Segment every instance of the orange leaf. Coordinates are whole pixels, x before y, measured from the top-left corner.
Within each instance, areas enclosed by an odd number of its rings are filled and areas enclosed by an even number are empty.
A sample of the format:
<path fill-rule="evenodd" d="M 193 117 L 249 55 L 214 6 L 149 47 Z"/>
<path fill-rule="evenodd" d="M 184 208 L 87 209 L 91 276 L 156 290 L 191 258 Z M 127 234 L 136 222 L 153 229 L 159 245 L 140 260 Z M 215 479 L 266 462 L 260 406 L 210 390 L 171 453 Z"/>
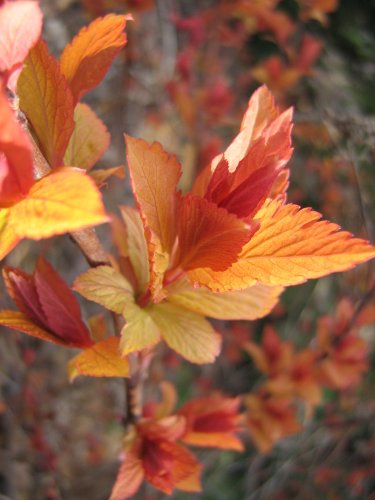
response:
<path fill-rule="evenodd" d="M 63 157 L 74 128 L 74 121 L 73 117 L 74 109 L 72 96 L 68 85 L 60 70 L 59 64 L 53 56 L 49 54 L 47 46 L 41 39 L 36 46 L 31 50 L 25 62 L 25 66 L 19 78 L 17 89 L 20 100 L 20 108 L 26 115 L 37 137 L 40 148 L 51 168 L 63 166 Z"/>
<path fill-rule="evenodd" d="M 110 142 L 110 135 L 105 125 L 88 105 L 83 103 L 78 103 L 74 111 L 74 118 L 75 126 L 64 156 L 64 161 L 65 165 L 74 166 L 88 170 L 94 166 L 109 146 Z"/>
<path fill-rule="evenodd" d="M 155 142 L 149 146 L 145 141 L 126 136 L 127 156 L 133 192 L 137 201 L 145 229 L 145 234 L 148 245 L 150 272 L 150 288 L 154 296 L 154 301 L 162 299 L 162 285 L 163 277 L 169 263 L 169 255 L 176 237 L 177 216 L 179 201 L 176 191 L 177 184 L 181 175 L 181 167 L 175 156 L 171 156 L 165 152 L 160 144 Z"/>
<path fill-rule="evenodd" d="M 179 265 L 186 270 L 202 267 L 208 267 L 217 271 L 223 271 L 235 261 L 243 246 L 248 241 L 253 230 L 245 223 L 237 217 L 229 213 L 226 209 L 220 208 L 202 198 L 188 194 L 183 200 L 181 207 L 178 229 L 179 245 L 180 254 L 179 259 Z"/>
<path fill-rule="evenodd" d="M 335 272 L 346 270 L 375 256 L 375 248 L 365 241 L 354 237 L 349 233 L 344 231 L 339 232 L 339 225 L 325 221 L 320 221 L 321 214 L 308 208 L 302 209 L 295 205 L 280 206 L 276 203 L 272 203 L 258 215 L 262 222 L 259 230 L 252 239 L 242 255 L 252 267 L 251 275 L 256 279 L 267 284 L 292 285 L 304 282 L 308 279 L 317 278 Z"/>
<path fill-rule="evenodd" d="M 1 209 L 0 212 L 0 260 L 2 260 L 19 242 L 21 238 L 17 236 L 14 232 L 12 228 L 8 223 L 8 218 L 9 210 L 5 209 Z"/>
<path fill-rule="evenodd" d="M 129 451 L 131 452 L 126 452 L 121 465 L 109 500 L 123 500 L 132 497 L 139 489 L 144 479 L 144 472 L 141 459 L 135 452 Z"/>
<path fill-rule="evenodd" d="M 71 360 L 68 367 L 69 377 L 70 381 L 81 375 L 93 377 L 129 377 L 129 365 L 127 360 L 120 356 L 119 347 L 120 338 L 116 337 L 110 337 L 95 344 L 91 347 L 85 349 Z"/>
<path fill-rule="evenodd" d="M 200 478 L 202 471 L 202 466 L 198 463 L 195 470 L 192 474 L 176 483 L 175 487 L 180 490 L 193 493 L 198 493 L 202 491 L 201 479 Z"/>
<path fill-rule="evenodd" d="M 0 73 L 5 79 L 7 86 L 15 90 L 16 82 L 14 78 L 15 74 L 20 68 L 29 51 L 37 41 L 40 35 L 42 27 L 42 13 L 37 2 L 31 1 L 23 1 L 11 2 L 7 1 L 0 6 Z"/>
<path fill-rule="evenodd" d="M 155 142 L 150 145 L 143 140 L 126 136 L 127 156 L 133 191 L 137 201 L 144 223 L 160 241 L 163 251 L 170 252 L 176 236 L 176 214 L 178 202 L 176 194 L 177 184 L 181 175 L 181 167 L 175 156 L 171 156 L 165 152 L 160 144 Z"/>
<path fill-rule="evenodd" d="M 219 354 L 221 346 L 221 337 L 216 333 L 211 325 L 206 319 L 199 315 L 169 303 L 161 303 L 151 306 L 148 310 L 151 317 L 159 329 L 161 335 L 169 346 L 187 360 L 197 364 L 212 363 Z"/>
<path fill-rule="evenodd" d="M 319 221 L 322 215 L 308 208 L 303 209 L 291 204 L 283 206 L 277 201 L 267 204 L 257 215 L 261 223 L 260 228 L 249 242 L 244 247 L 237 261 L 228 270 L 221 273 L 214 273 L 209 268 L 190 271 L 192 280 L 213 290 L 220 291 L 245 288 L 256 281 L 271 285 L 281 285 L 285 286 L 299 284 L 309 279 L 316 278 L 340 271 L 344 271 L 375 256 L 375 248 L 364 240 L 352 237 L 350 233 L 343 231 L 339 232 L 339 226 L 327 221 Z"/>
<path fill-rule="evenodd" d="M 24 333 L 33 337 L 59 345 L 66 346 L 66 342 L 60 339 L 51 333 L 45 330 L 38 326 L 34 323 L 24 314 L 17 311 L 5 310 L 0 312 L 0 324 L 7 327 Z"/>
<path fill-rule="evenodd" d="M 11 205 L 26 195 L 33 183 L 33 164 L 31 152 L 31 145 L 25 133 L 19 125 L 13 112 L 3 91 L 3 87 L 0 81 L 0 207 L 6 207 Z"/>
<path fill-rule="evenodd" d="M 103 207 L 100 194 L 93 182 L 84 172 L 78 169 L 64 167 L 54 171 L 34 184 L 27 196 L 10 209 L 8 223 L 18 236 L 34 239 L 39 239 L 100 224 L 108 220 Z"/>
<path fill-rule="evenodd" d="M 241 131 L 245 129 L 248 136 L 252 142 L 257 139 L 271 122 L 279 116 L 279 110 L 275 104 L 273 95 L 265 85 L 261 85 L 252 95 L 249 100 L 247 109 L 244 116 L 240 127 Z"/>
<path fill-rule="evenodd" d="M 92 22 L 88 27 L 84 27 L 72 41 L 63 51 L 60 62 L 62 72 L 68 81 L 72 92 L 75 104 L 87 92 L 98 85 L 104 77 L 112 62 L 119 52 L 125 45 L 127 40 L 124 30 L 127 20 L 131 20 L 131 16 L 115 15 L 111 14 L 101 18 L 99 18 Z"/>
<path fill-rule="evenodd" d="M 264 86 L 253 94 L 249 102 L 249 106 L 244 118 L 240 132 L 227 149 L 223 155 L 218 155 L 196 180 L 192 192 L 206 198 L 240 217 L 247 217 L 253 214 L 269 194 L 272 184 L 277 183 L 279 192 L 286 187 L 284 168 L 292 154 L 291 140 L 292 114 L 291 108 L 282 113 L 274 106 L 273 98 L 269 90 Z"/>

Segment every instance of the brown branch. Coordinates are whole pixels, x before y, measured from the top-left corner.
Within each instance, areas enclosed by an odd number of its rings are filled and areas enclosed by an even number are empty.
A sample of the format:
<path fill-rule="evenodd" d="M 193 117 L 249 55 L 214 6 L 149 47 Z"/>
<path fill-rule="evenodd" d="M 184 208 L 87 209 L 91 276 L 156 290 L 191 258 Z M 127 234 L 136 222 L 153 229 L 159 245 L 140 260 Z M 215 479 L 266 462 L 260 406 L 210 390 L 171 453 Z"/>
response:
<path fill-rule="evenodd" d="M 131 376 L 125 380 L 126 398 L 126 413 L 124 421 L 125 430 L 131 424 L 137 421 L 141 415 L 142 407 L 143 382 L 146 377 L 147 370 L 142 370 L 146 367 L 142 359 L 141 355 L 139 355 L 139 360 L 136 364 L 134 359 L 129 361 L 131 369 Z M 93 227 L 68 234 L 78 247 L 84 256 L 90 267 L 96 267 L 100 265 L 111 265 L 110 260 L 97 235 Z M 35 139 L 31 131 L 31 126 L 28 122 L 24 114 L 19 110 L 17 98 L 14 94 L 9 94 L 11 105 L 16 112 L 19 121 L 29 138 L 32 146 L 32 151 L 34 167 L 34 178 L 39 179 L 45 176 L 52 170 Z M 120 325 L 122 316 L 116 314 L 115 324 Z M 116 334 L 119 335 L 119 328 L 116 328 Z"/>

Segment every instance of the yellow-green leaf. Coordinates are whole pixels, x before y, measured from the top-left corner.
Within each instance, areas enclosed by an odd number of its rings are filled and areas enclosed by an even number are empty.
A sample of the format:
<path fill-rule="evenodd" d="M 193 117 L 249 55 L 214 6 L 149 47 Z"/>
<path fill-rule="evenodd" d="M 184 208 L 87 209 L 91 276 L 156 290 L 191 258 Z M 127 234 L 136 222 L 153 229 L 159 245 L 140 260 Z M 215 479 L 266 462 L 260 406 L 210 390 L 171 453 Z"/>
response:
<path fill-rule="evenodd" d="M 70 166 L 74 166 L 88 170 L 94 166 L 109 146 L 110 142 L 110 135 L 105 125 L 88 105 L 83 103 L 78 103 L 74 111 L 74 129 L 64 156 L 64 164 Z"/>
<path fill-rule="evenodd" d="M 149 308 L 149 312 L 153 320 L 158 327 L 163 338 L 170 347 L 186 359 L 194 363 L 200 364 L 213 362 L 220 352 L 221 344 L 221 337 L 214 330 L 210 323 L 200 315 L 194 313 L 181 308 L 174 304 L 165 302 L 160 304 L 154 305 Z"/>
<path fill-rule="evenodd" d="M 1 209 L 0 212 L 0 261 L 17 245 L 21 238 L 17 236 L 14 232 L 12 228 L 8 223 L 8 219 L 9 209 Z"/>
<path fill-rule="evenodd" d="M 169 294 L 168 301 L 179 306 L 199 314 L 217 319 L 226 320 L 253 320 L 264 316 L 270 312 L 277 302 L 279 297 L 283 290 L 283 287 L 274 287 L 261 284 L 260 283 L 244 290 L 219 293 L 214 293 L 204 288 L 193 288 L 190 284 L 185 282 L 167 290 L 171 293 Z"/>
<path fill-rule="evenodd" d="M 147 287 L 149 280 L 149 269 L 147 244 L 141 219 L 138 211 L 130 207 L 123 206 L 121 209 L 121 214 L 126 226 L 127 232 L 127 252 L 137 278 L 140 291 L 144 291 Z"/>
<path fill-rule="evenodd" d="M 121 333 L 121 341 L 120 346 L 122 354 L 124 355 L 151 347 L 160 341 L 160 331 L 147 310 L 140 308 L 136 303 L 130 303 L 125 307 L 124 314 L 126 324 Z"/>
<path fill-rule="evenodd" d="M 131 285 L 121 273 L 109 266 L 98 266 L 87 271 L 79 276 L 74 282 L 73 289 L 78 292 L 87 299 L 95 302 L 114 312 L 121 314 L 128 303 L 133 301 L 133 290 Z"/>

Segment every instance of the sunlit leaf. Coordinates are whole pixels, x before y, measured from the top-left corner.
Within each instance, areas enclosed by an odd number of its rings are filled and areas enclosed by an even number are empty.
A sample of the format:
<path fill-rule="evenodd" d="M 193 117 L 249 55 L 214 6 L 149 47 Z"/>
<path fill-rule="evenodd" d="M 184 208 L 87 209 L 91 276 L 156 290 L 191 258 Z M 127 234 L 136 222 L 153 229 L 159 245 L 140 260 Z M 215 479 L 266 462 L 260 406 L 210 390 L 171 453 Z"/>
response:
<path fill-rule="evenodd" d="M 176 237 L 179 200 L 176 190 L 177 184 L 181 175 L 181 167 L 175 156 L 171 156 L 165 152 L 160 144 L 156 143 L 149 145 L 145 141 L 126 136 L 127 156 L 133 192 L 137 201 L 145 228 L 145 234 L 148 246 L 150 269 L 150 288 L 155 300 L 159 300 L 163 297 L 162 290 L 163 277 L 169 263 L 169 255 Z"/>
<path fill-rule="evenodd" d="M 9 214 L 8 223 L 19 237 L 26 237 L 34 239 L 39 239 L 100 224 L 108 220 L 103 207 L 100 194 L 93 182 L 83 171 L 77 169 L 65 167 L 54 171 L 34 184 L 26 197 L 11 208 Z"/>
<path fill-rule="evenodd" d="M 78 34 L 64 50 L 60 60 L 61 70 L 68 81 L 75 101 L 76 102 L 87 92 L 99 84 L 104 77 L 110 66 L 113 60 L 126 43 L 127 39 L 124 30 L 126 23 L 132 17 L 128 16 L 110 14 L 102 18 L 99 18 L 92 22 L 89 26 L 82 28 Z"/>
<path fill-rule="evenodd" d="M 40 40 L 34 48 L 30 51 L 19 79 L 17 89 L 20 100 L 20 107 L 27 117 L 36 135 L 41 151 L 51 167 L 59 167 L 63 165 L 63 157 L 74 128 L 74 122 L 73 118 L 74 108 L 71 92 L 65 78 L 61 73 L 57 60 L 50 54 L 44 41 Z"/>
<path fill-rule="evenodd" d="M 262 133 L 265 129 L 279 114 L 278 108 L 276 107 L 273 95 L 265 85 L 261 85 L 252 95 L 249 100 L 247 109 L 242 120 L 241 127 L 241 131 L 245 129 L 250 141 L 248 142 L 254 142 Z"/>
<path fill-rule="evenodd" d="M 74 166 L 88 170 L 94 166 L 109 146 L 110 142 L 110 136 L 106 126 L 104 124 L 86 103 L 78 103 L 74 111 L 74 117 L 75 127 L 64 155 L 64 161 L 65 165 Z"/>
<path fill-rule="evenodd" d="M 219 293 L 214 293 L 204 288 L 194 288 L 190 285 L 181 286 L 177 285 L 168 289 L 169 292 L 168 301 L 182 307 L 204 316 L 225 320 L 253 320 L 264 316 L 270 312 L 277 302 L 284 288 L 267 286 L 260 283 L 244 290 Z"/>
<path fill-rule="evenodd" d="M 186 270 L 202 267 L 208 267 L 217 271 L 222 271 L 229 267 L 236 259 L 245 243 L 249 240 L 252 230 L 249 226 L 237 217 L 231 214 L 226 210 L 197 196 L 187 195 L 182 202 L 178 230 L 180 258 L 179 256 L 179 265 Z"/>
<path fill-rule="evenodd" d="M 147 310 L 141 308 L 136 304 L 129 303 L 125 308 L 124 313 L 126 324 L 121 333 L 121 339 L 120 348 L 123 355 L 151 347 L 160 341 L 160 333 L 157 325 L 153 318 Z"/>
<path fill-rule="evenodd" d="M 272 123 L 279 118 L 280 112 L 274 103 L 273 96 L 266 86 L 262 86 L 252 95 L 249 101 L 248 108 L 245 114 L 241 125 L 241 129 L 239 133 L 224 153 L 224 157 L 228 163 L 230 172 L 235 171 L 240 161 L 244 158 L 255 141 L 261 137 Z M 291 113 L 290 111 L 285 115 L 290 127 Z M 216 158 L 213 163 L 214 168 L 218 164 L 219 158 Z M 280 133 L 280 129 L 276 126 L 273 132 Z"/>
<path fill-rule="evenodd" d="M 327 221 L 320 221 L 321 214 L 307 208 L 303 209 L 291 204 L 283 206 L 278 202 L 273 202 L 266 205 L 257 215 L 261 223 L 261 227 L 244 247 L 237 261 L 228 270 L 221 273 L 215 273 L 208 269 L 192 270 L 189 275 L 192 280 L 213 290 L 220 291 L 245 288 L 257 281 L 272 285 L 281 285 L 286 286 L 301 283 L 309 279 L 321 277 L 334 272 L 343 271 L 351 268 L 356 264 L 366 261 L 375 255 L 375 249 L 367 241 L 352 237 L 350 233 L 343 231 L 339 231 L 339 226 Z"/>
<path fill-rule="evenodd" d="M 221 337 L 215 331 L 208 321 L 201 316 L 192 312 L 183 309 L 171 303 L 161 303 L 150 307 L 149 312 L 153 320 L 159 329 L 162 336 L 170 348 L 178 352 L 181 356 L 194 363 L 200 364 L 213 362 L 220 352 L 221 342 Z"/>
<path fill-rule="evenodd" d="M 160 241 L 163 250 L 169 252 L 174 242 L 176 234 L 176 213 L 178 201 L 176 194 L 176 189 L 181 173 L 181 167 L 175 156 L 170 156 L 159 143 L 148 144 L 142 140 L 126 136 L 127 156 L 132 186 L 144 223 Z"/>

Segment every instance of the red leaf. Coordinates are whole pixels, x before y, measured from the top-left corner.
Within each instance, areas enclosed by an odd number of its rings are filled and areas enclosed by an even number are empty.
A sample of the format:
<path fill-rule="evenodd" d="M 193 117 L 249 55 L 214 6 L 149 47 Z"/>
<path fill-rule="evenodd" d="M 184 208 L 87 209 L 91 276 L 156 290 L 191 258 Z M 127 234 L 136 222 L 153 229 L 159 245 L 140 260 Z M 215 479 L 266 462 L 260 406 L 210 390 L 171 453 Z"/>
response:
<path fill-rule="evenodd" d="M 26 330 L 21 328 L 20 330 L 35 336 L 34 330 L 38 327 L 46 332 L 39 334 L 39 338 L 45 338 L 50 341 L 68 346 L 84 348 L 92 346 L 93 342 L 90 337 L 90 333 L 81 319 L 80 308 L 78 303 L 71 291 L 55 270 L 41 257 L 32 276 L 16 268 L 6 266 L 3 271 L 3 275 L 7 291 L 25 317 Z M 29 323 L 34 324 L 35 329 L 27 327 Z M 16 330 L 17 326 L 8 325 Z"/>
<path fill-rule="evenodd" d="M 35 284 L 39 299 L 43 310 L 51 330 L 68 343 L 84 348 L 93 345 L 89 332 L 81 318 L 80 306 L 69 288 L 59 275 L 45 259 L 39 257 L 34 276 Z"/>
<path fill-rule="evenodd" d="M 146 479 L 154 486 L 158 489 L 170 495 L 177 484 L 177 483 L 190 476 L 196 469 L 200 467 L 197 461 L 190 451 L 183 447 L 175 443 L 164 440 L 159 441 L 152 441 L 144 438 L 143 445 L 143 465 Z"/>
<path fill-rule="evenodd" d="M 3 277 L 7 291 L 10 296 L 20 311 L 24 313 L 28 318 L 38 325 L 45 329 L 49 329 L 48 323 L 41 306 L 35 284 L 34 276 L 26 273 L 19 269 L 8 266 L 4 266 L 3 271 Z"/>

